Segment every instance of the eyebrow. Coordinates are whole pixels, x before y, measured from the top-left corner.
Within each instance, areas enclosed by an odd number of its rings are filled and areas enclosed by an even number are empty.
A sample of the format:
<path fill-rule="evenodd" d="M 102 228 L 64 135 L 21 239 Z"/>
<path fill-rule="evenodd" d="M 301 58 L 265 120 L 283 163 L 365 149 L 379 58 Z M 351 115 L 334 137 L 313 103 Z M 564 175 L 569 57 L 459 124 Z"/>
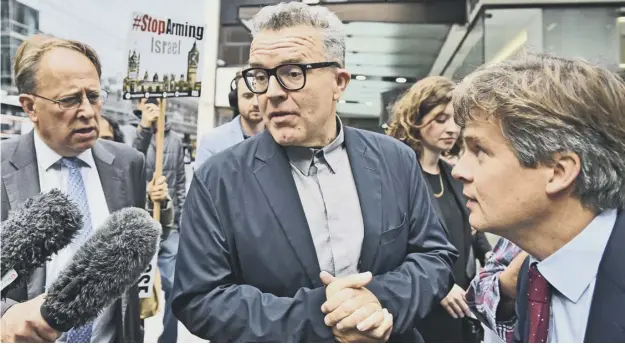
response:
<path fill-rule="evenodd" d="M 468 135 L 463 135 L 463 138 L 466 143 L 469 144 L 469 143 L 474 144 L 481 144 L 482 142 L 478 137 L 470 134 Z"/>
<path fill-rule="evenodd" d="M 289 59 L 280 60 L 282 61 L 275 66 L 277 66 L 287 64 L 299 64 L 303 63 L 301 58 L 287 58 Z M 262 63 L 256 62 L 249 62 L 250 67 L 255 68 L 265 68 Z"/>
<path fill-rule="evenodd" d="M 63 93 L 57 97 L 59 99 L 76 96 L 80 95 L 81 97 L 83 92 L 83 88 L 79 88 L 73 89 L 74 88 L 65 91 L 68 93 Z M 101 93 L 101 89 L 92 88 L 94 89 L 88 88 L 84 88 L 85 92 L 87 95 L 95 93 Z"/>

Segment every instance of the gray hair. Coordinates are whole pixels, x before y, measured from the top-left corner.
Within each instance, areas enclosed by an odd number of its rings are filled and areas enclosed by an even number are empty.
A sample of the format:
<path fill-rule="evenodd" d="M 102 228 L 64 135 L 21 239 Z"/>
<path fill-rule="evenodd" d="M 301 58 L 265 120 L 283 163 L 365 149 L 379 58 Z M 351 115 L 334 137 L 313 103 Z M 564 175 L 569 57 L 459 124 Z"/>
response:
<path fill-rule="evenodd" d="M 581 60 L 560 58 L 547 55 L 526 53 L 514 59 L 487 66 L 483 66 L 465 78 L 455 89 L 452 95 L 456 120 L 462 126 L 479 116 L 479 111 L 497 119 L 504 136 L 522 165 L 527 168 L 534 168 L 540 165 L 549 166 L 554 163 L 554 154 L 561 152 L 575 152 L 581 160 L 581 169 L 574 186 L 574 195 L 580 198 L 583 205 L 596 212 L 611 208 L 625 209 L 625 84 L 617 75 L 604 68 L 598 67 Z"/>
<path fill-rule="evenodd" d="M 278 30 L 300 25 L 304 25 L 323 30 L 324 42 L 326 57 L 329 61 L 337 62 L 344 67 L 345 53 L 345 30 L 343 24 L 336 14 L 325 7 L 321 6 L 310 6 L 306 4 L 298 2 L 283 2 L 278 4 L 262 8 L 253 18 L 252 30 L 251 31 L 254 37 L 260 32 L 264 30 Z"/>

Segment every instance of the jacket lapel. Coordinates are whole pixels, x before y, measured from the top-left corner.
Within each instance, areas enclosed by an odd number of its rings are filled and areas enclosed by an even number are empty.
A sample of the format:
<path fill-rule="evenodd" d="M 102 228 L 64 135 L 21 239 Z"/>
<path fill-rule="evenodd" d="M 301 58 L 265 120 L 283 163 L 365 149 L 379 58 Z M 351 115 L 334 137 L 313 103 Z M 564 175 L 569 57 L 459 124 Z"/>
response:
<path fill-rule="evenodd" d="M 625 241 L 625 210 L 620 210 L 613 230 L 599 266 L 585 336 L 585 342 L 625 342 L 625 317 L 621 314 L 625 307 L 625 269 L 621 266 L 625 260 L 625 255 L 622 249 L 622 245 Z"/>
<path fill-rule="evenodd" d="M 380 176 L 380 161 L 375 157 L 374 152 L 370 152 L 366 144 L 356 130 L 354 130 L 348 127 L 344 127 L 345 133 L 345 143 L 347 152 L 359 199 L 364 226 L 364 236 L 360 258 L 360 271 L 370 271 L 373 267 L 380 244 L 380 239 L 382 231 L 382 182 Z"/>
<path fill-rule="evenodd" d="M 448 239 L 450 236 L 449 231 L 441 209 L 437 200 L 433 195 L 433 189 L 432 191 L 428 181 L 425 184 L 428 191 L 429 196 L 430 194 L 431 203 L 434 208 L 437 215 L 440 223 Z M 418 152 L 417 155 L 417 163 L 422 174 L 423 169 L 420 162 Z M 443 164 L 440 164 L 441 168 L 441 173 L 445 174 L 445 170 L 443 168 Z M 425 175 L 424 178 L 425 181 Z"/>
<path fill-rule="evenodd" d="M 92 150 L 96 167 L 98 172 L 107 204 L 110 212 L 113 212 L 127 206 L 122 202 L 127 199 L 126 195 L 126 191 L 123 187 L 123 170 L 120 169 L 113 165 L 115 156 L 107 150 L 98 139 Z"/>
<path fill-rule="evenodd" d="M 14 209 L 27 199 L 40 193 L 40 187 L 36 154 L 34 143 L 34 130 L 29 133 L 22 136 L 10 160 L 15 170 L 2 176 L 3 181 L 8 197 L 10 209 Z M 26 299 L 31 299 L 44 292 L 46 275 L 43 267 L 35 270 L 30 277 L 25 289 L 27 295 Z"/>
<path fill-rule="evenodd" d="M 10 161 L 15 170 L 2 176 L 9 201 L 11 210 L 28 198 L 40 193 L 39 177 L 34 140 L 34 131 L 33 131 L 21 137 L 19 142 Z"/>
<path fill-rule="evenodd" d="M 256 161 L 254 165 L 254 174 L 264 194 L 293 250 L 304 270 L 310 279 L 314 288 L 323 286 L 319 277 L 320 269 L 318 260 L 310 231 L 293 177 L 288 159 L 284 151 L 273 139 L 269 133 L 266 131 L 260 134 L 260 140 L 256 154 Z"/>
<path fill-rule="evenodd" d="M 448 182 L 452 189 L 451 192 L 453 192 L 455 199 L 459 207 L 462 212 L 465 219 L 468 219 L 469 215 L 466 205 L 468 200 L 466 198 L 463 194 L 463 186 L 461 182 L 457 180 L 452 177 L 452 167 L 446 163 L 441 161 L 440 166 L 443 173 L 443 178 L 446 178 Z"/>

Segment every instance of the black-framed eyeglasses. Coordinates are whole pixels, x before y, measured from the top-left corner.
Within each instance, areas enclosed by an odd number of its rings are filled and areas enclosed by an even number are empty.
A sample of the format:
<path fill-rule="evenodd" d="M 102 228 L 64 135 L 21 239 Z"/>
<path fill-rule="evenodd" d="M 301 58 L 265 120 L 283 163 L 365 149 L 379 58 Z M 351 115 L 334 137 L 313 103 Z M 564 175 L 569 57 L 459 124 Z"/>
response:
<path fill-rule="evenodd" d="M 252 93 L 261 94 L 267 92 L 269 85 L 270 77 L 275 76 L 279 84 L 285 89 L 291 91 L 301 90 L 306 84 L 306 70 L 330 67 L 340 67 L 340 64 L 336 62 L 318 62 L 316 63 L 289 63 L 280 65 L 270 69 L 257 67 L 249 68 L 242 71 L 243 78 L 248 88 Z"/>
<path fill-rule="evenodd" d="M 61 108 L 59 109 L 68 110 L 78 108 L 82 103 L 85 96 L 92 105 L 98 105 L 104 103 L 108 97 L 108 91 L 103 89 L 99 91 L 91 91 L 87 90 L 84 96 L 82 92 L 78 93 L 58 99 L 52 99 L 35 94 L 30 94 L 30 95 L 52 102 L 57 104 Z"/>

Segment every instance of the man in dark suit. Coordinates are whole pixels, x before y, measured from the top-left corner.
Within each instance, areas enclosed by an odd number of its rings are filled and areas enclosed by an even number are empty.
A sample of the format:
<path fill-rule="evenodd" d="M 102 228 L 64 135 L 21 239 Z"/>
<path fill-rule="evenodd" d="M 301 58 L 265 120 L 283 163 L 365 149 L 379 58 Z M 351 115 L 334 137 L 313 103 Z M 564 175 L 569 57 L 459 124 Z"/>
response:
<path fill-rule="evenodd" d="M 26 286 L 12 289 L 2 301 L 2 342 L 54 342 L 58 337 L 65 342 L 142 342 L 139 324 L 138 289 L 133 287 L 121 298 L 107 308 L 92 322 L 64 333 L 56 333 L 41 317 L 39 309 L 44 299 L 43 295 L 82 244 L 106 219 L 110 213 L 125 207 L 144 207 L 146 188 L 143 156 L 130 147 L 98 139 L 99 120 L 102 104 L 106 99 L 106 92 L 100 89 L 100 61 L 92 48 L 80 42 L 51 38 L 40 40 L 36 38 L 24 42 L 17 51 L 14 68 L 22 107 L 36 128 L 28 134 L 2 142 L 1 183 L 1 220 L 7 219 L 8 213 L 29 197 L 54 188 L 67 192 L 82 212 L 85 224 L 72 243 L 53 256 L 45 266 L 35 271 Z"/>
<path fill-rule="evenodd" d="M 452 284 L 451 265 L 458 254 L 448 241 L 433 208 L 413 150 L 389 137 L 343 126 L 336 114 L 336 104 L 351 78 L 344 68 L 344 38 L 341 21 L 324 7 L 291 2 L 263 8 L 254 19 L 254 36 L 250 56 L 251 68 L 242 72 L 248 88 L 256 94 L 267 130 L 211 158 L 196 171 L 182 216 L 180 247 L 172 308 L 177 317 L 193 334 L 212 341 L 303 342 L 421 341 L 415 325 L 447 294 Z M 334 35 L 329 46 L 323 43 L 326 34 Z"/>
<path fill-rule="evenodd" d="M 453 98 L 457 121 L 463 125 L 467 151 L 456 164 L 452 174 L 464 183 L 464 194 L 469 198 L 470 222 L 476 230 L 493 232 L 511 241 L 529 254 L 519 273 L 516 297 L 516 312 L 505 313 L 504 301 L 497 308 L 497 322 L 513 321 L 516 315 L 515 340 L 523 342 L 625 342 L 625 318 L 621 315 L 625 302 L 625 270 L 622 266 L 625 256 L 622 247 L 625 237 L 625 104 L 625 86 L 617 76 L 611 72 L 583 61 L 559 58 L 541 54 L 528 54 L 517 58 L 481 68 L 465 78 L 454 91 Z"/>

